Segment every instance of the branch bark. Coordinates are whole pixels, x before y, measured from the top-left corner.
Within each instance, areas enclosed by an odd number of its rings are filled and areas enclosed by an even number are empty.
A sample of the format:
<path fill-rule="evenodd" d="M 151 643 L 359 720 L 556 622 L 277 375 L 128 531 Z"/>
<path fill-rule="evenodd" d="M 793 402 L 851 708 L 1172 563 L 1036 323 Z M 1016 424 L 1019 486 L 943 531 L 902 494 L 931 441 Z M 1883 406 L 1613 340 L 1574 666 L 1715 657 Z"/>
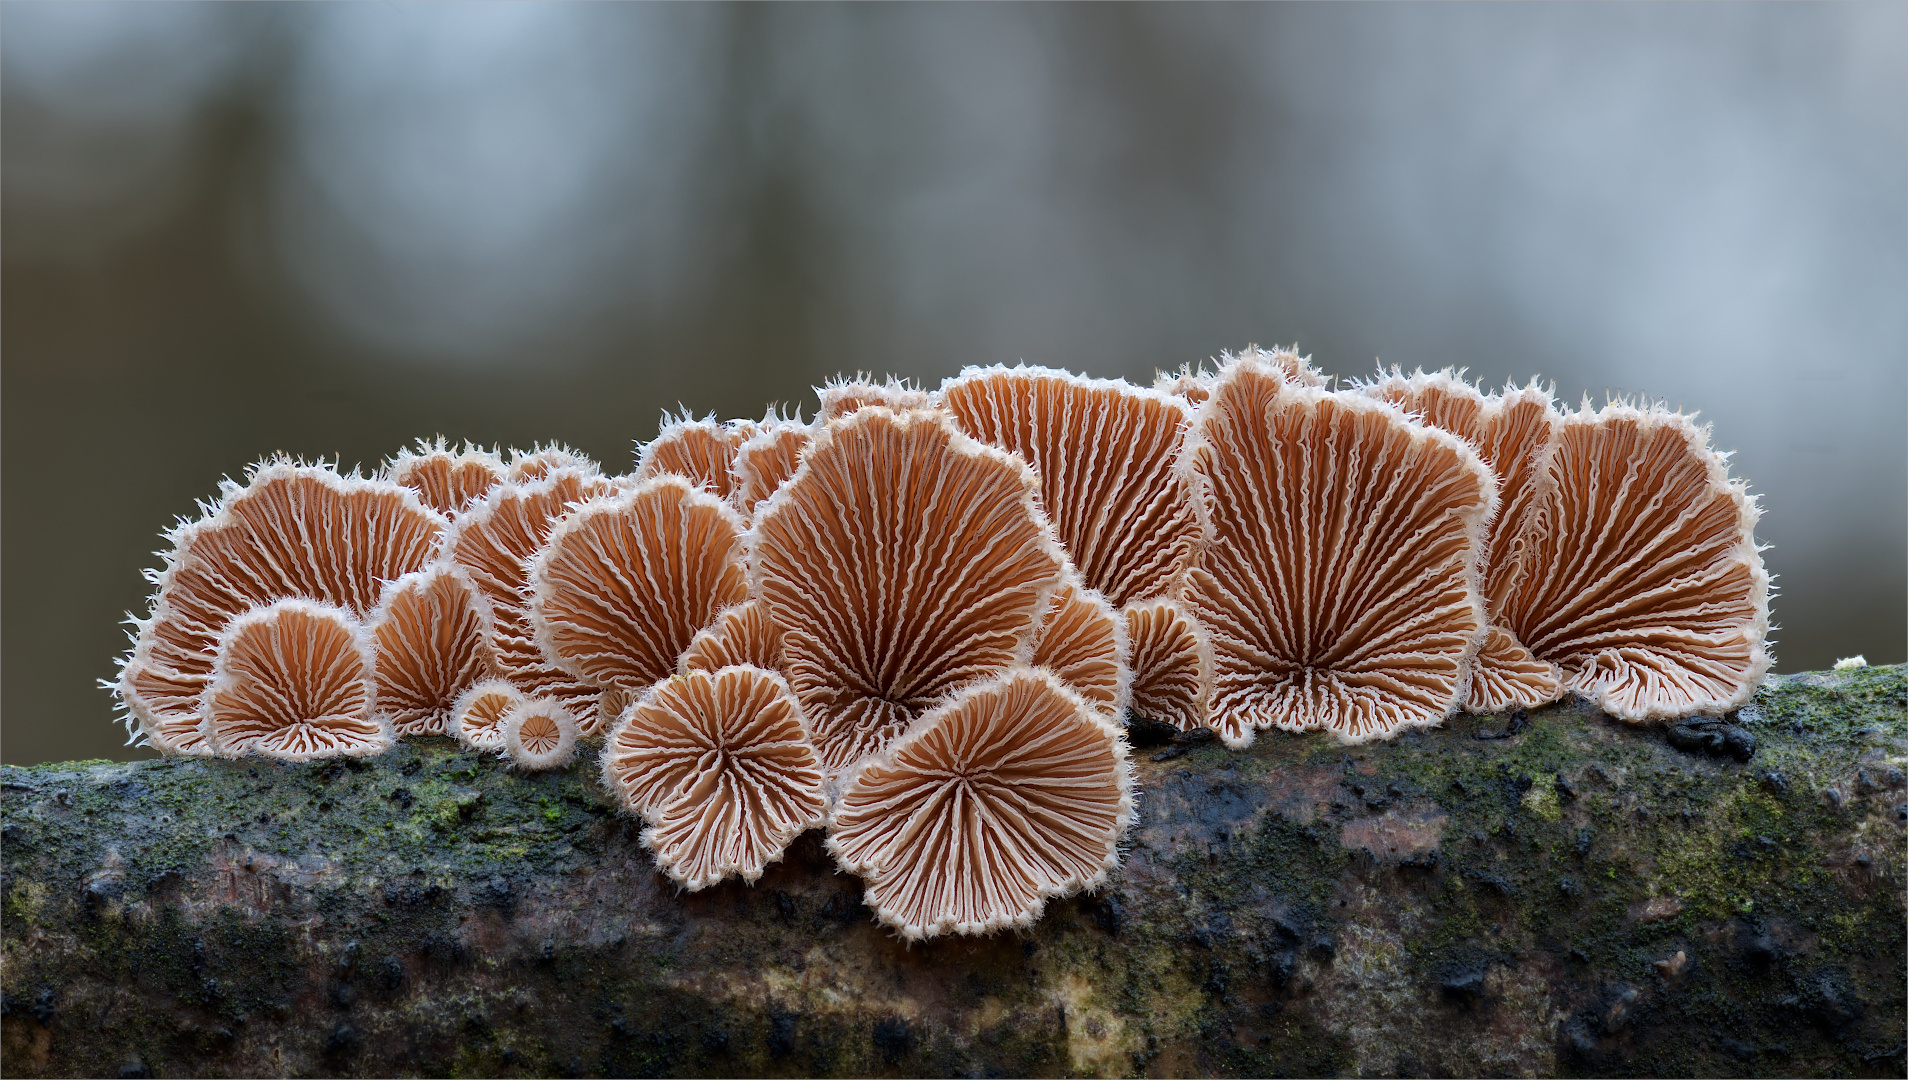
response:
<path fill-rule="evenodd" d="M 1730 723 L 1637 730 L 1569 702 L 1514 721 L 1469 715 L 1385 745 L 1351 748 L 1269 732 L 1247 753 L 1135 727 L 1140 813 L 1121 871 L 1100 895 L 1054 902 L 1032 933 L 907 947 L 871 923 L 854 879 L 837 874 L 811 833 L 759 882 L 680 895 L 652 866 L 634 823 L 616 814 L 588 756 L 565 774 L 524 777 L 440 739 L 409 744 L 375 761 L 297 766 L 199 760 L 63 764 L 1 770 L 4 1032 L 0 1061 L 7 1075 L 141 1075 L 1300 1074 L 1903 1075 L 1908 667 L 1778 677 Z"/>

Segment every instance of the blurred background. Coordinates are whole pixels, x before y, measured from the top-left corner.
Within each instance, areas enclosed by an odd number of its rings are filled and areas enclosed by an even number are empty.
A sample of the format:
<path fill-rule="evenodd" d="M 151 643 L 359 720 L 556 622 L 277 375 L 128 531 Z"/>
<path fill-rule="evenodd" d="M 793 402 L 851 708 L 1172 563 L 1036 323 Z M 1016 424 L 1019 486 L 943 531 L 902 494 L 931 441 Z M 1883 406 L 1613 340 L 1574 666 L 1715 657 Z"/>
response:
<path fill-rule="evenodd" d="M 166 5 L 0 4 L 0 512 L 4 525 L 0 676 L 5 761 L 134 756 L 96 680 L 115 673 L 127 611 L 144 611 L 161 530 L 274 450 L 371 466 L 422 434 L 510 445 L 562 439 L 623 472 L 665 407 L 756 417 L 771 400 L 815 408 L 810 388 L 835 372 L 892 372 L 934 384 L 966 364 L 1023 361 L 1136 380 L 1249 343 L 1297 345 L 1329 373 L 1459 365 L 1492 384 L 1545 376 L 1566 400 L 1640 392 L 1701 411 L 1765 506 L 1760 535 L 1777 578 L 1778 671 L 1821 668 L 1846 655 L 1902 662 L 1908 639 L 1908 4 L 1072 6 Z"/>

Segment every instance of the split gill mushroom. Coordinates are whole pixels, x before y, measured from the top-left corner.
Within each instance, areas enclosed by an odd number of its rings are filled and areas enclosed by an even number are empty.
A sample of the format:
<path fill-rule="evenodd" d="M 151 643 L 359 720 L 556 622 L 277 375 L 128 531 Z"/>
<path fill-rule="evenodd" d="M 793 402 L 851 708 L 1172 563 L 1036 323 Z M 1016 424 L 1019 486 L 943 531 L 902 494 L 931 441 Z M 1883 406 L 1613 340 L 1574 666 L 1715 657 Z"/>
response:
<path fill-rule="evenodd" d="M 391 725 L 376 713 L 373 649 L 362 625 L 337 606 L 292 597 L 257 608 L 230 622 L 221 634 L 203 701 L 204 739 L 216 754 L 235 757 L 258 756 L 293 762 L 333 757 L 359 757 L 380 754 L 395 745 Z"/>

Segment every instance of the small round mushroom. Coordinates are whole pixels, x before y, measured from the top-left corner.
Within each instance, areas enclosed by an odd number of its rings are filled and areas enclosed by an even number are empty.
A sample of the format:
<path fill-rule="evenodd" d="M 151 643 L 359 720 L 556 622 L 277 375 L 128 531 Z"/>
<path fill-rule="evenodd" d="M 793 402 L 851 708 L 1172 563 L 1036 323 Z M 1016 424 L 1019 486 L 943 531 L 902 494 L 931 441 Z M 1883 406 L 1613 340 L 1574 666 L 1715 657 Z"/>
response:
<path fill-rule="evenodd" d="M 573 760 L 578 729 L 574 716 L 556 698 L 526 698 L 505 714 L 501 722 L 504 752 L 514 766 L 527 771 L 545 771 L 566 766 Z"/>
<path fill-rule="evenodd" d="M 752 520 L 759 504 L 771 497 L 798 469 L 801 455 L 813 436 L 813 425 L 802 421 L 799 415 L 791 419 L 771 413 L 758 427 L 757 431 L 738 448 L 733 467 L 733 498 L 739 513 Z"/>
<path fill-rule="evenodd" d="M 1095 887 L 1118 862 L 1116 842 L 1132 819 L 1131 784 L 1125 746 L 1116 728 L 1048 671 L 1020 669 L 965 689 L 926 716 L 883 754 L 864 763 L 846 784 L 834 813 L 827 847 L 843 867 L 865 878 L 867 902 L 880 920 L 913 941 L 953 933 L 974 935 L 1035 922 L 1048 899 Z"/>
<path fill-rule="evenodd" d="M 752 666 L 736 665 L 713 672 L 693 670 L 660 683 L 633 708 L 611 736 L 603 756 L 606 782 L 631 810 L 643 814 L 653 826 L 642 837 L 665 873 L 693 892 L 733 875 L 753 883 L 799 833 L 822 824 L 826 809 L 823 776 L 799 706 L 779 674 Z"/>
<path fill-rule="evenodd" d="M 1036 478 L 1023 460 L 960 435 L 943 411 L 906 412 L 871 406 L 828 425 L 815 436 L 796 475 L 763 506 L 752 534 L 751 591 L 783 630 L 784 672 L 801 704 L 825 769 L 836 775 L 882 747 L 956 688 L 1025 662 L 1038 616 L 1061 581 L 1064 557 L 1035 504 Z"/>
<path fill-rule="evenodd" d="M 415 450 L 402 451 L 389 461 L 383 471 L 384 476 L 417 492 L 424 503 L 447 518 L 453 518 L 504 480 L 506 468 L 496 453 L 466 444 L 461 450 L 453 451 L 441 435 L 435 441 L 420 440 Z"/>
<path fill-rule="evenodd" d="M 1031 665 L 1048 669 L 1104 715 L 1115 720 L 1125 714 L 1130 688 L 1130 673 L 1126 659 L 1127 645 L 1124 621 L 1102 595 L 1083 586 L 1074 578 L 1053 595 L 1036 636 Z"/>
<path fill-rule="evenodd" d="M 527 699 L 508 680 L 492 679 L 475 684 L 464 691 L 455 701 L 447 732 L 469 750 L 504 752 L 504 718 Z"/>
<path fill-rule="evenodd" d="M 1206 726 L 1212 678 L 1212 648 L 1204 627 L 1176 601 L 1163 599 L 1131 603 L 1122 610 L 1131 672 L 1131 709 L 1141 715 L 1189 731 Z"/>
<path fill-rule="evenodd" d="M 438 562 L 425 569 L 399 578 L 386 586 L 383 599 L 368 623 L 376 654 L 379 710 L 400 736 L 447 735 L 455 701 L 471 686 L 495 674 L 490 645 L 488 606 L 470 579 L 454 563 Z"/>
<path fill-rule="evenodd" d="M 772 621 L 765 606 L 760 601 L 750 600 L 724 610 L 710 626 L 697 633 L 678 661 L 678 674 L 693 670 L 714 671 L 741 663 L 769 670 L 779 670 L 783 661 L 782 632 Z"/>
<path fill-rule="evenodd" d="M 747 599 L 742 522 L 728 502 L 679 475 L 667 474 L 643 482 L 624 494 L 587 503 L 563 518 L 531 565 L 532 623 L 546 658 L 578 679 L 599 687 L 615 686 L 631 696 L 674 672 L 679 658 L 700 629 L 709 625 L 721 611 Z"/>
<path fill-rule="evenodd" d="M 213 663 L 213 674 L 203 696 L 204 731 L 208 745 L 221 756 L 261 756 L 287 761 L 376 755 L 395 745 L 391 725 L 376 714 L 373 649 L 362 626 L 340 607 L 299 599 L 286 599 L 252 610 L 232 621 L 220 636 Z"/>

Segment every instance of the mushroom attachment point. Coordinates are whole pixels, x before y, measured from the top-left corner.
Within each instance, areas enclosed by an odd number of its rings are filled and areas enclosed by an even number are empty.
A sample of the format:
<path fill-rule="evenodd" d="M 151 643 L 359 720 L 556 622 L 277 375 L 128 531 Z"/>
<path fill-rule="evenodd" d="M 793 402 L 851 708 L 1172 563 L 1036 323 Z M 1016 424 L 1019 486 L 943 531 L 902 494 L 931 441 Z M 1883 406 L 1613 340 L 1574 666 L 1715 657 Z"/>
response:
<path fill-rule="evenodd" d="M 545 656 L 578 679 L 600 687 L 615 687 L 632 696 L 672 673 L 696 634 L 724 610 L 747 599 L 742 522 L 728 503 L 681 476 L 665 474 L 618 496 L 589 502 L 563 519 L 532 564 L 533 622 Z"/>
<path fill-rule="evenodd" d="M 1095 887 L 1118 862 L 1116 842 L 1133 817 L 1129 769 L 1123 742 L 1116 729 L 1049 672 L 1021 669 L 964 690 L 927 715 L 885 753 L 863 764 L 845 786 L 834 814 L 828 847 L 841 865 L 867 880 L 866 900 L 879 919 L 912 940 L 954 933 L 974 935 L 1034 923 L 1048 899 Z"/>
<path fill-rule="evenodd" d="M 1206 631 L 1179 603 L 1167 599 L 1131 603 L 1123 611 L 1131 676 L 1130 708 L 1141 715 L 1189 731 L 1206 726 L 1212 677 L 1212 650 Z"/>
<path fill-rule="evenodd" d="M 1539 473 L 1532 505 L 1507 557 L 1515 563 L 1498 615 L 1537 659 L 1558 665 L 1566 686 L 1621 720 L 1643 722 L 1725 712 L 1746 703 L 1771 663 L 1766 647 L 1769 581 L 1753 537 L 1758 507 L 1740 483 L 1729 480 L 1723 458 L 1709 447 L 1706 430 L 1678 412 L 1619 404 L 1563 415 Z"/>
<path fill-rule="evenodd" d="M 441 562 L 387 584 L 382 602 L 369 618 L 369 626 L 375 650 L 379 709 L 400 736 L 446 735 L 456 699 L 469 687 L 493 675 L 487 605 L 473 583 L 455 564 Z"/>
<path fill-rule="evenodd" d="M 154 577 L 157 590 L 148 619 L 138 621 L 133 652 L 123 664 L 116 690 L 144 739 L 165 754 L 206 754 L 199 707 L 201 697 L 212 675 L 213 655 L 222 631 L 240 614 L 282 599 L 303 598 L 340 607 L 353 619 L 363 619 L 377 606 L 384 583 L 425 567 L 445 530 L 443 517 L 423 505 L 414 491 L 396 483 L 342 475 L 328 465 L 306 465 L 281 460 L 257 466 L 244 487 L 228 483 L 216 508 L 168 534 L 174 545 L 163 571 Z"/>
<path fill-rule="evenodd" d="M 340 607 L 299 599 L 285 599 L 253 610 L 232 621 L 221 634 L 203 703 L 204 723 L 208 742 L 220 756 L 260 756 L 289 761 L 376 755 L 394 746 L 391 725 L 376 715 L 372 648 L 361 625 Z"/>
<path fill-rule="evenodd" d="M 402 451 L 388 462 L 383 475 L 417 492 L 422 502 L 448 518 L 456 516 L 504 480 L 506 468 L 497 454 L 467 445 L 461 451 L 452 451 L 441 436 L 433 442 L 420 441 L 416 449 Z"/>
<path fill-rule="evenodd" d="M 1213 533 L 1201 565 L 1190 573 L 1183 602 L 1209 631 L 1215 669 L 1209 723 L 1229 746 L 1244 747 L 1261 726 L 1298 731 L 1325 728 L 1349 743 L 1390 736 L 1405 727 L 1437 724 L 1457 707 L 1461 675 L 1484 630 L 1484 608 L 1476 585 L 1478 545 L 1495 500 L 1495 479 L 1470 447 L 1450 434 L 1411 422 L 1397 408 L 1365 395 L 1297 386 L 1269 365 L 1243 357 L 1226 366 L 1194 424 L 1184 465 L 1202 486 Z"/>
<path fill-rule="evenodd" d="M 1100 594 L 1071 581 L 1054 594 L 1036 636 L 1031 665 L 1049 669 L 1104 716 L 1117 720 L 1125 713 L 1129 690 L 1129 671 L 1126 661 L 1127 644 L 1124 621 Z"/>
<path fill-rule="evenodd" d="M 796 475 L 764 506 L 753 531 L 752 592 L 783 632 L 784 674 L 800 702 L 825 769 L 837 775 L 881 748 L 954 690 L 1026 662 L 1036 621 L 1062 579 L 1064 557 L 1034 503 L 1037 479 L 1022 460 L 962 436 L 944 413 L 866 408 L 819 431 Z"/>
<path fill-rule="evenodd" d="M 693 892 L 733 875 L 753 883 L 799 833 L 822 824 L 826 808 L 823 774 L 796 700 L 779 674 L 756 667 L 738 664 L 714 672 L 695 670 L 662 682 L 634 707 L 610 738 L 603 756 L 606 781 L 629 808 L 643 814 L 653 826 L 642 837 L 666 874 Z"/>
<path fill-rule="evenodd" d="M 544 771 L 567 766 L 573 758 L 578 730 L 574 715 L 554 698 L 530 698 L 521 701 L 502 718 L 503 750 L 514 766 L 527 771 Z"/>
<path fill-rule="evenodd" d="M 1175 466 L 1191 413 L 1186 402 L 1172 395 L 1116 381 L 1086 379 L 1064 371 L 1021 366 L 968 369 L 942 386 L 941 400 L 963 430 L 980 441 L 1022 456 L 1040 476 L 1040 502 L 1084 583 L 1115 605 L 1175 592 L 1198 555 L 1203 536 L 1196 505 Z"/>
<path fill-rule="evenodd" d="M 454 704 L 448 733 L 468 749 L 501 753 L 504 749 L 504 717 L 525 701 L 524 695 L 506 680 L 492 679 L 477 684 L 464 691 Z"/>
<path fill-rule="evenodd" d="M 698 633 L 679 659 L 678 672 L 685 673 L 693 669 L 711 671 L 734 665 L 745 664 L 769 670 L 779 670 L 783 660 L 780 631 L 770 619 L 766 606 L 759 601 L 750 600 L 724 610 L 711 625 Z"/>

